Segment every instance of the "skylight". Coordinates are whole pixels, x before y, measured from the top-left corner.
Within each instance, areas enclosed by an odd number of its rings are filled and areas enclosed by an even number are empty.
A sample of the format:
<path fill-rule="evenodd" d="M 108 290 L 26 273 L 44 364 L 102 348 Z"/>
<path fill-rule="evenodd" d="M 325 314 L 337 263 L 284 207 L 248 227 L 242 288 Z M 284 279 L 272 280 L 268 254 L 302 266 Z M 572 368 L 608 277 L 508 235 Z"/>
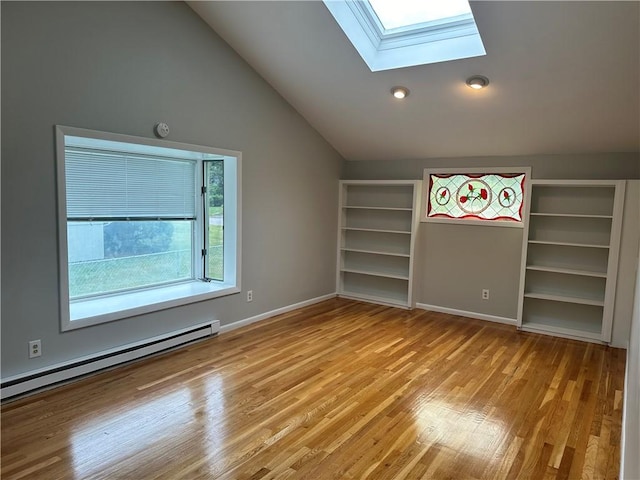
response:
<path fill-rule="evenodd" d="M 474 18 L 467 0 L 323 0 L 326 6 L 372 72 L 484 55 L 485 51 Z"/>
<path fill-rule="evenodd" d="M 467 14 L 471 14 L 471 9 L 467 0 L 369 0 L 369 3 L 375 13 L 386 30 L 403 27 L 411 26 L 436 20 L 446 19 L 460 15 Z"/>

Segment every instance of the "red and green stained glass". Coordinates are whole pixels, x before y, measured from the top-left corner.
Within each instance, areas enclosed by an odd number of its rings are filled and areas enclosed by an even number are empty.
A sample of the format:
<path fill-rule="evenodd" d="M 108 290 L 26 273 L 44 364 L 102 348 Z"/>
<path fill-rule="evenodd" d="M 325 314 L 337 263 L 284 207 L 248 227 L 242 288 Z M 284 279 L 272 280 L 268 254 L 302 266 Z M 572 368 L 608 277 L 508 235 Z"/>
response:
<path fill-rule="evenodd" d="M 494 220 L 522 222 L 522 206 L 525 174 L 431 174 L 429 180 L 429 197 L 427 218 L 437 218 Z"/>

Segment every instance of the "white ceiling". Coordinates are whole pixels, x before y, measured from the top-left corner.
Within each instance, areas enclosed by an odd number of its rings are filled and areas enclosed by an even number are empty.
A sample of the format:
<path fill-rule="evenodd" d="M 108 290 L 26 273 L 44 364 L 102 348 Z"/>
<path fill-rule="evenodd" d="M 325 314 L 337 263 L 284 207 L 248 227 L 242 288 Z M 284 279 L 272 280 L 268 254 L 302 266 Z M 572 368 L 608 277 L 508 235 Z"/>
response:
<path fill-rule="evenodd" d="M 224 1 L 188 2 L 191 7 L 335 147 L 347 160 L 386 160 L 470 156 L 618 152 L 640 152 L 640 2 L 548 1 L 504 1 L 472 2 L 473 12 L 487 52 L 484 57 L 371 73 L 322 2 L 316 1 Z M 486 75 L 492 83 L 486 90 L 474 91 L 465 86 L 465 79 L 474 74 Z M 395 85 L 407 86 L 412 94 L 403 101 L 394 100 L 388 91 Z"/>

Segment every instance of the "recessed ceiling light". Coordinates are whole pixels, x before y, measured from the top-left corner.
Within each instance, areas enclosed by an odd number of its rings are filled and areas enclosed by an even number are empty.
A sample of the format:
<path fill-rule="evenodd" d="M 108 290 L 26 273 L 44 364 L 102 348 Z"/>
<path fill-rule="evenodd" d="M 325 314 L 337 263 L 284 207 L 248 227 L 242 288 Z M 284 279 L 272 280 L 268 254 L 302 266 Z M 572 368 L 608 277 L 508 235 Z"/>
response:
<path fill-rule="evenodd" d="M 474 89 L 481 89 L 489 85 L 489 80 L 487 77 L 479 75 L 474 75 L 476 76 L 469 77 L 466 81 L 466 85 Z"/>
<path fill-rule="evenodd" d="M 396 86 L 391 89 L 391 92 L 393 96 L 397 99 L 403 99 L 408 96 L 410 92 L 409 91 L 406 87 Z"/>

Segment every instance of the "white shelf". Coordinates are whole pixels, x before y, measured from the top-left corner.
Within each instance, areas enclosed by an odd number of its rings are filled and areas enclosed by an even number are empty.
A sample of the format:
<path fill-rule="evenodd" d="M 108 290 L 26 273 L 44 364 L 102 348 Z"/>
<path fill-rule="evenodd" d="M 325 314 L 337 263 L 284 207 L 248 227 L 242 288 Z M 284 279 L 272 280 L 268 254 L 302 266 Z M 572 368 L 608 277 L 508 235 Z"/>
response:
<path fill-rule="evenodd" d="M 353 252 L 345 252 L 342 258 L 342 264 L 341 271 L 348 272 L 357 273 L 405 280 L 409 280 L 410 266 L 409 258 L 396 256 L 383 256 L 369 253 Z"/>
<path fill-rule="evenodd" d="M 383 304 L 413 308 L 413 272 L 414 250 L 418 221 L 419 196 L 421 192 L 420 181 L 340 181 L 340 192 L 337 291 L 340 296 Z"/>
<path fill-rule="evenodd" d="M 530 332 L 547 334 L 552 333 L 563 337 L 585 339 L 596 340 L 600 340 L 601 336 L 601 331 L 599 330 L 592 332 L 586 329 L 591 325 L 582 325 L 578 328 L 574 329 L 564 327 L 550 324 L 550 322 L 542 321 L 532 321 L 534 320 L 523 323 L 522 330 Z"/>
<path fill-rule="evenodd" d="M 603 305 L 606 287 L 606 276 L 576 275 L 568 272 L 566 268 L 559 267 L 555 268 L 548 266 L 544 269 L 527 269 L 525 281 L 525 296 L 531 296 L 556 301 L 562 301 L 572 303 L 580 303 L 594 305 Z"/>
<path fill-rule="evenodd" d="M 411 256 L 408 254 L 388 252 L 377 250 L 371 250 L 363 249 L 347 248 L 343 247 L 340 249 L 344 252 L 350 252 L 365 253 L 379 255 L 393 256 L 400 257 L 408 258 Z"/>
<path fill-rule="evenodd" d="M 412 227 L 412 210 L 379 208 L 378 209 L 364 208 L 357 209 L 347 209 L 343 212 L 341 225 L 346 228 L 356 229 L 377 230 L 397 232 L 411 233 Z"/>
<path fill-rule="evenodd" d="M 372 270 L 363 270 L 344 268 L 340 271 L 344 272 L 364 275 L 375 276 L 379 277 L 396 279 L 401 280 L 408 280 L 409 279 L 408 275 L 401 275 Z"/>
<path fill-rule="evenodd" d="M 562 246 L 566 246 L 586 248 L 593 248 L 608 249 L 610 245 L 590 244 L 579 243 L 569 242 L 549 241 L 535 240 L 528 240 L 528 243 L 533 244 L 553 245 Z"/>
<path fill-rule="evenodd" d="M 591 272 L 606 277 L 609 257 L 609 250 L 605 248 L 577 248 L 571 245 L 541 244 L 528 244 L 527 259 L 528 264 L 543 268 L 553 268 L 571 270 L 577 272 Z"/>
<path fill-rule="evenodd" d="M 574 269 L 559 267 L 553 267 L 542 265 L 527 265 L 527 270 L 532 270 L 548 272 L 566 274 L 570 275 L 589 276 L 604 278 L 606 278 L 606 272 L 602 272 L 583 270 Z"/>
<path fill-rule="evenodd" d="M 534 216 L 555 217 L 581 218 L 590 218 L 607 219 L 611 219 L 614 217 L 610 215 L 596 215 L 580 214 L 558 213 L 531 212 L 530 215 Z"/>
<path fill-rule="evenodd" d="M 615 193 L 616 189 L 615 181 L 602 181 L 598 180 L 588 181 L 561 181 L 533 180 L 531 194 L 531 213 L 551 213 L 572 215 L 601 216 L 614 216 Z"/>
<path fill-rule="evenodd" d="M 411 256 L 412 236 L 403 234 L 384 232 L 356 230 L 341 230 L 340 240 L 341 249 L 348 250 L 361 250 L 388 255 Z"/>
<path fill-rule="evenodd" d="M 373 210 L 398 211 L 406 211 L 411 212 L 412 208 L 390 207 L 386 207 L 364 206 L 360 206 L 346 205 L 342 208 L 348 209 L 352 209 Z"/>
<path fill-rule="evenodd" d="M 368 294 L 357 292 L 354 293 L 346 291 L 344 291 L 339 294 L 340 297 L 354 300 L 358 300 L 372 303 L 392 306 L 397 307 L 408 308 L 407 301 L 405 298 L 396 299 L 385 296 L 376 296 Z"/>
<path fill-rule="evenodd" d="M 352 207 L 369 207 L 410 209 L 412 212 L 414 208 L 414 197 L 411 188 L 407 188 L 409 181 L 343 181 L 342 185 L 347 187 L 343 190 L 342 205 Z"/>
<path fill-rule="evenodd" d="M 398 230 L 376 229 L 370 228 L 345 227 L 342 227 L 342 230 L 362 231 L 369 232 L 389 233 L 394 234 L 400 234 L 411 235 L 412 232 L 408 231 Z"/>
<path fill-rule="evenodd" d="M 602 321 L 603 307 L 584 304 L 574 304 L 563 302 L 548 302 L 543 299 L 527 298 L 525 315 L 522 324 L 523 329 L 545 333 L 552 333 L 575 338 L 584 338 L 601 341 L 603 325 Z"/>
<path fill-rule="evenodd" d="M 352 297 L 361 296 L 370 300 L 375 298 L 379 299 L 383 299 L 387 302 L 409 306 L 409 300 L 408 281 L 386 277 L 371 276 L 371 275 L 352 272 L 341 272 L 342 282 L 342 287 L 339 293 Z"/>
<path fill-rule="evenodd" d="M 624 181 L 604 180 L 533 180 L 529 186 L 530 209 L 527 221 L 527 233 L 523 241 L 523 258 L 521 284 L 521 298 L 518 310 L 518 326 L 524 330 L 605 343 L 610 342 L 621 225 L 622 204 L 624 196 Z"/>
<path fill-rule="evenodd" d="M 559 302 L 581 304 L 585 305 L 600 306 L 604 306 L 604 302 L 601 300 L 575 297 L 542 293 L 532 292 L 528 292 L 523 295 L 527 298 L 533 298 L 537 299 L 554 301 Z"/>
<path fill-rule="evenodd" d="M 548 216 L 532 216 L 529 221 L 529 240 L 592 245 L 608 246 L 610 242 L 611 234 L 612 219 L 605 217 L 581 216 Z"/>

